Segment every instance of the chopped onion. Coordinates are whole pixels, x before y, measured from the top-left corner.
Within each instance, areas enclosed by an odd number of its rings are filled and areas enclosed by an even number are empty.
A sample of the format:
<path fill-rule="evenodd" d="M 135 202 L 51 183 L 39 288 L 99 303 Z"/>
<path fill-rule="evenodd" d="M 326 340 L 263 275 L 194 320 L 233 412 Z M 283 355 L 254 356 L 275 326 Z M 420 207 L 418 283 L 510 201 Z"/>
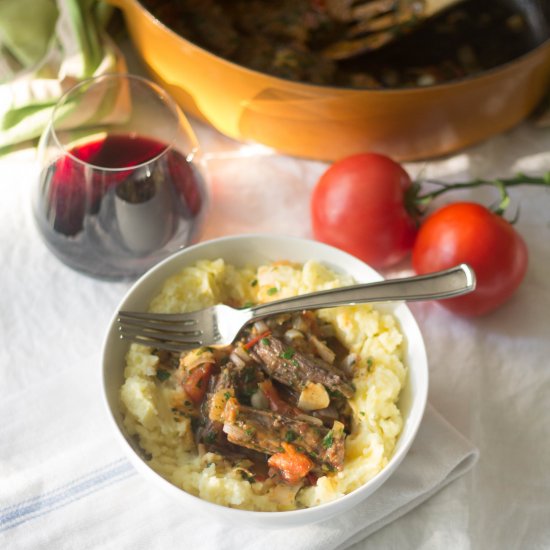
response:
<path fill-rule="evenodd" d="M 229 359 L 238 367 L 244 367 L 247 363 L 237 354 L 235 350 L 230 354 Z"/>
<path fill-rule="evenodd" d="M 233 436 L 233 438 L 238 440 L 242 436 L 243 430 L 237 426 L 226 422 L 223 426 L 223 432 L 225 432 L 229 437 Z"/>
<path fill-rule="evenodd" d="M 253 408 L 260 409 L 269 409 L 269 403 L 266 397 L 262 391 L 259 390 L 252 394 L 250 401 Z"/>
<path fill-rule="evenodd" d="M 253 326 L 259 334 L 261 334 L 269 330 L 269 329 L 268 325 L 262 320 L 260 320 L 255 322 Z"/>
<path fill-rule="evenodd" d="M 213 353 L 207 349 L 203 348 L 199 348 L 188 353 L 180 360 L 180 364 L 185 368 L 189 370 L 193 369 L 204 363 L 214 363 L 215 359 Z"/>
<path fill-rule="evenodd" d="M 298 338 L 304 338 L 304 334 L 300 331 L 296 329 L 292 328 L 286 331 L 284 335 L 284 338 L 287 343 L 291 343 L 292 342 Z"/>
<path fill-rule="evenodd" d="M 252 359 L 251 358 L 246 349 L 240 345 L 236 346 L 234 350 L 233 350 L 235 354 L 239 356 L 245 363 L 250 361 Z"/>
<path fill-rule="evenodd" d="M 328 363 L 333 364 L 335 357 L 335 353 L 324 343 L 314 336 L 310 336 L 310 340 L 314 345 L 320 357 Z"/>
<path fill-rule="evenodd" d="M 287 313 L 277 315 L 275 318 L 272 318 L 276 325 L 282 325 L 286 322 L 291 318 L 291 315 Z"/>
<path fill-rule="evenodd" d="M 294 318 L 293 323 L 293 328 L 302 332 L 303 333 L 307 333 L 309 329 L 309 326 L 307 322 L 302 315 L 298 315 Z"/>

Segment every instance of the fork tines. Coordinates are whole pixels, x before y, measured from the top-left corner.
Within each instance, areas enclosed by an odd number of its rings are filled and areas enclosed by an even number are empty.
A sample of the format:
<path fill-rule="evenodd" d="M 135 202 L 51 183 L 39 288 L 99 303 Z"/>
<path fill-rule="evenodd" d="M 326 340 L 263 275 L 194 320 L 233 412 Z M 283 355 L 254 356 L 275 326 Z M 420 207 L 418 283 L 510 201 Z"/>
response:
<path fill-rule="evenodd" d="M 119 332 L 121 338 L 144 345 L 170 351 L 186 351 L 202 345 L 202 331 L 197 328 L 197 322 L 192 314 L 156 314 L 136 312 L 120 311 L 117 320 L 119 324 Z"/>

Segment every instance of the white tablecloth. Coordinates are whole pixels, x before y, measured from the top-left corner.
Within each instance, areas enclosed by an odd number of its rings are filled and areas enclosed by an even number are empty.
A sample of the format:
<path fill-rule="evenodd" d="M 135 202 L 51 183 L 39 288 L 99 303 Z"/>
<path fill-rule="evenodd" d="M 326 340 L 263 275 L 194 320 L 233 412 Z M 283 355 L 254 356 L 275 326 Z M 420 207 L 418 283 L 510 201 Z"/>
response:
<path fill-rule="evenodd" d="M 515 296 L 496 313 L 473 321 L 456 317 L 434 304 L 413 304 L 413 310 L 424 334 L 430 360 L 430 403 L 480 450 L 480 459 L 474 469 L 401 518 L 356 544 L 355 548 L 414 548 L 431 549 L 550 548 L 550 275 L 550 190 L 524 187 L 512 190 L 513 204 L 521 207 L 517 228 L 528 242 L 530 263 L 526 279 Z M 29 418 L 34 432 L 41 418 L 25 390 L 44 384 L 44 391 L 76 380 L 99 388 L 100 348 L 107 322 L 130 283 L 100 282 L 68 269 L 49 253 L 36 232 L 30 213 L 30 190 L 34 179 L 33 150 L 25 150 L 0 159 L 0 254 L 3 264 L 0 276 L 0 385 L 3 397 L 13 403 L 13 419 Z M 240 145 L 201 125 L 195 124 L 204 151 L 221 156 L 211 162 L 211 208 L 203 232 L 202 239 L 253 231 L 309 236 L 309 193 L 326 165 L 272 154 L 255 155 L 257 149 Z M 458 181 L 478 177 L 508 176 L 518 171 L 540 173 L 550 169 L 550 130 L 537 129 L 527 123 L 504 135 L 445 159 L 405 165 L 412 175 Z M 10 441 L 0 441 L 0 460 L 17 452 L 25 437 L 24 429 Z M 454 198 L 472 198 L 491 202 L 494 197 L 488 190 L 458 193 Z M 385 274 L 389 275 L 410 272 L 407 261 Z M 121 509 L 112 512 L 120 515 L 120 529 L 128 528 L 128 517 Z M 67 530 L 92 529 L 83 519 L 81 524 L 67 525 Z M 2 480 L 18 471 L 0 471 L 0 493 Z M 84 518 L 86 502 L 81 501 L 73 505 L 83 507 Z M 82 426 L 94 432 L 94 422 Z M 117 475 L 128 475 L 123 465 Z M 92 466 L 98 457 L 89 456 Z M 22 547 L 9 538 L 14 548 Z M 33 529 L 32 519 L 25 528 Z"/>

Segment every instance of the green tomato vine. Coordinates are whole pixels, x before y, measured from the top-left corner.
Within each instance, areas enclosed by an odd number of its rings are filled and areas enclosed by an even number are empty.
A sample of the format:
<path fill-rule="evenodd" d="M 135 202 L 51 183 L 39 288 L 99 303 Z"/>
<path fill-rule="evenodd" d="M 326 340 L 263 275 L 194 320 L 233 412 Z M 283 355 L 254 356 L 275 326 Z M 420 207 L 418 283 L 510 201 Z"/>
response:
<path fill-rule="evenodd" d="M 425 214 L 428 205 L 436 198 L 450 191 L 475 188 L 483 186 L 492 186 L 499 190 L 500 198 L 499 203 L 490 209 L 496 214 L 502 216 L 508 207 L 510 202 L 510 197 L 508 188 L 520 185 L 532 185 L 546 187 L 550 187 L 550 171 L 540 176 L 531 176 L 521 173 L 509 178 L 485 179 L 476 179 L 471 181 L 463 182 L 447 183 L 435 180 L 414 181 L 412 185 L 408 190 L 406 194 L 405 200 L 407 208 L 410 214 L 418 220 Z M 427 183 L 438 186 L 439 188 L 429 192 L 422 193 L 422 184 Z M 516 217 L 511 223 L 517 222 L 517 215 Z"/>

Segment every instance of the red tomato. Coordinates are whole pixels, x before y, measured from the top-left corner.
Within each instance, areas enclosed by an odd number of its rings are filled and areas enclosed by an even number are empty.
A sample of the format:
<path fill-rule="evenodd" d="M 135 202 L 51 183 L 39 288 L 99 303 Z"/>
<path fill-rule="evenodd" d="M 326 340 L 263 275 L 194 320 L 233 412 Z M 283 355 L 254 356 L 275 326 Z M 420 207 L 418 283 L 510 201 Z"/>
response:
<path fill-rule="evenodd" d="M 421 226 L 413 250 L 412 261 L 416 273 L 423 274 L 451 267 L 460 263 L 468 263 L 476 273 L 477 286 L 474 291 L 465 295 L 439 302 L 444 306 L 456 313 L 468 316 L 483 315 L 497 308 L 511 296 L 520 284 L 526 272 L 528 260 L 527 247 L 522 238 L 508 221 L 479 204 L 467 202 L 457 202 L 443 207 L 427 217 Z"/>
<path fill-rule="evenodd" d="M 405 203 L 405 194 L 412 184 L 411 179 L 401 166 L 386 156 L 370 153 L 364 153 L 351 156 L 336 162 L 327 169 L 318 182 L 312 193 L 311 206 L 312 227 L 315 238 L 352 254 L 369 264 L 378 268 L 388 267 L 402 259 L 412 248 L 417 229 L 417 225 L 414 218 L 407 210 Z"/>
<path fill-rule="evenodd" d="M 191 370 L 183 385 L 185 391 L 188 396 L 195 404 L 199 404 L 202 400 L 207 390 L 208 382 L 213 370 L 213 363 L 204 363 Z"/>

